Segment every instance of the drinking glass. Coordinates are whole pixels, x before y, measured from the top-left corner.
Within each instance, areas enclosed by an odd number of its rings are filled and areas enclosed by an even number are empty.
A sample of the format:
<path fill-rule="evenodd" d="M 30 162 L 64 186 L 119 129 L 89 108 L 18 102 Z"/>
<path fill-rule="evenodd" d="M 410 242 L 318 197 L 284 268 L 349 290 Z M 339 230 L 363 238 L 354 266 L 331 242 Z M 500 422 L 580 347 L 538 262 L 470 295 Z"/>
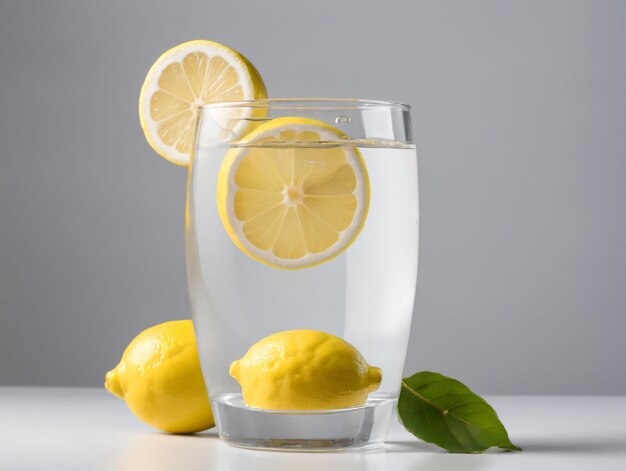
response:
<path fill-rule="evenodd" d="M 193 160 L 189 172 L 186 221 L 186 246 L 189 293 L 202 370 L 220 438 L 232 446 L 286 450 L 326 450 L 371 448 L 384 443 L 399 394 L 412 317 L 418 262 L 418 187 L 416 151 L 411 137 L 410 106 L 401 103 L 350 99 L 273 99 L 209 104 L 199 109 Z M 271 155 L 278 164 L 304 149 L 316 164 L 323 163 L 333 149 L 360 156 L 369 203 L 360 213 L 362 228 L 351 243 L 344 244 L 343 251 L 311 258 L 315 264 L 276 266 L 246 249 L 224 222 L 224 201 L 218 188 L 232 156 L 254 151 L 250 156 Z M 370 365 L 382 368 L 382 382 L 362 406 L 325 410 L 268 410 L 245 405 L 239 383 L 228 374 L 231 363 L 241 358 L 254 343 L 274 333 L 300 329 L 322 331 L 340 337 L 355 347 Z M 259 128 L 278 118 L 284 118 L 283 122 L 313 122 L 333 130 L 304 140 L 296 133 L 287 132 L 269 140 L 251 138 Z"/>

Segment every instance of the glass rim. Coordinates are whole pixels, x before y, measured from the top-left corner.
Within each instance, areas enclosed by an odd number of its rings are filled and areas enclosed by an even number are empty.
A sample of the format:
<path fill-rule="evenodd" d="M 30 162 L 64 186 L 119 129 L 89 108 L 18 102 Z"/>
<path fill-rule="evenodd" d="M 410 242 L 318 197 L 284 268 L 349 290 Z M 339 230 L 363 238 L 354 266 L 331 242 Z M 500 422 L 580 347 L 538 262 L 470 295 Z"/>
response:
<path fill-rule="evenodd" d="M 230 101 L 217 102 L 205 104 L 198 107 L 198 111 L 226 108 L 260 108 L 312 110 L 342 110 L 389 109 L 410 110 L 411 106 L 405 103 L 396 101 L 344 98 L 269 98 L 265 99 Z"/>

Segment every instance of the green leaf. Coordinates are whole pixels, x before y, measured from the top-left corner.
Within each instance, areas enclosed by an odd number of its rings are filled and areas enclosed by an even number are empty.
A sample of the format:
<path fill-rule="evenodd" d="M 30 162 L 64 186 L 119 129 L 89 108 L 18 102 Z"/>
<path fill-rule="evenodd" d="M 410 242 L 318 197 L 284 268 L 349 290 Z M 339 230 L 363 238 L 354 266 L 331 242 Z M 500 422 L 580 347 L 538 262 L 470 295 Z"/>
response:
<path fill-rule="evenodd" d="M 522 451 L 511 442 L 506 430 L 492 407 L 481 397 L 475 394 L 461 382 L 438 373 L 423 371 L 403 379 L 398 405 L 399 420 L 409 432 L 424 441 L 435 444 L 451 452 L 470 453 L 481 452 L 491 447 L 498 447 L 505 450 Z"/>

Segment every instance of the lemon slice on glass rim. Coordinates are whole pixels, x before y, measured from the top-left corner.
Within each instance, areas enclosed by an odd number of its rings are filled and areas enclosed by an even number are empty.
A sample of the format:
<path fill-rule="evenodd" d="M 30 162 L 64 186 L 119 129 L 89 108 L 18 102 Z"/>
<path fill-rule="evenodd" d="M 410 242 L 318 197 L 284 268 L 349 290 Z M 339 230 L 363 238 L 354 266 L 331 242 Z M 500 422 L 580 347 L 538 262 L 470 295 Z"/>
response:
<path fill-rule="evenodd" d="M 262 124 L 241 140 L 241 146 L 232 148 L 225 155 L 217 178 L 217 205 L 220 218 L 227 233 L 235 245 L 248 256 L 271 267 L 287 269 L 299 269 L 320 264 L 337 256 L 350 246 L 364 226 L 369 206 L 369 180 L 365 163 L 359 151 L 342 132 L 321 121 L 296 117 L 280 117 Z"/>
<path fill-rule="evenodd" d="M 140 92 L 139 111 L 141 126 L 148 142 L 155 151 L 170 162 L 183 166 L 189 165 L 194 144 L 195 131 L 199 108 L 207 103 L 259 99 L 267 98 L 266 88 L 260 75 L 253 65 L 242 55 L 236 51 L 216 42 L 205 40 L 193 40 L 179 45 L 163 53 L 149 71 Z"/>

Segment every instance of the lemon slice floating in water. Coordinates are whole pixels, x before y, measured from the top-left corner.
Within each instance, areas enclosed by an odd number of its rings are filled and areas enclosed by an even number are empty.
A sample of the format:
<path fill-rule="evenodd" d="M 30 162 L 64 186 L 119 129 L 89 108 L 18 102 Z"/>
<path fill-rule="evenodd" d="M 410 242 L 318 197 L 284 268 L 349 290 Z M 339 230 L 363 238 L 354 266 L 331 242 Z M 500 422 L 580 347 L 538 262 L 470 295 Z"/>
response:
<path fill-rule="evenodd" d="M 318 120 L 294 117 L 283 117 L 268 121 L 243 138 L 241 147 L 231 148 L 226 154 L 218 175 L 217 202 L 220 217 L 226 231 L 236 246 L 250 257 L 269 266 L 287 269 L 299 269 L 323 263 L 338 255 L 353 242 L 364 225 L 369 205 L 369 180 L 365 164 L 360 153 L 340 131 Z"/>
<path fill-rule="evenodd" d="M 155 151 L 170 162 L 183 166 L 188 166 L 193 147 L 198 110 L 200 106 L 213 102 L 246 100 L 267 98 L 266 88 L 257 70 L 243 55 L 221 44 L 205 40 L 197 40 L 184 43 L 169 50 L 160 56 L 148 73 L 140 93 L 139 106 L 139 113 L 141 125 L 148 142 Z"/>

